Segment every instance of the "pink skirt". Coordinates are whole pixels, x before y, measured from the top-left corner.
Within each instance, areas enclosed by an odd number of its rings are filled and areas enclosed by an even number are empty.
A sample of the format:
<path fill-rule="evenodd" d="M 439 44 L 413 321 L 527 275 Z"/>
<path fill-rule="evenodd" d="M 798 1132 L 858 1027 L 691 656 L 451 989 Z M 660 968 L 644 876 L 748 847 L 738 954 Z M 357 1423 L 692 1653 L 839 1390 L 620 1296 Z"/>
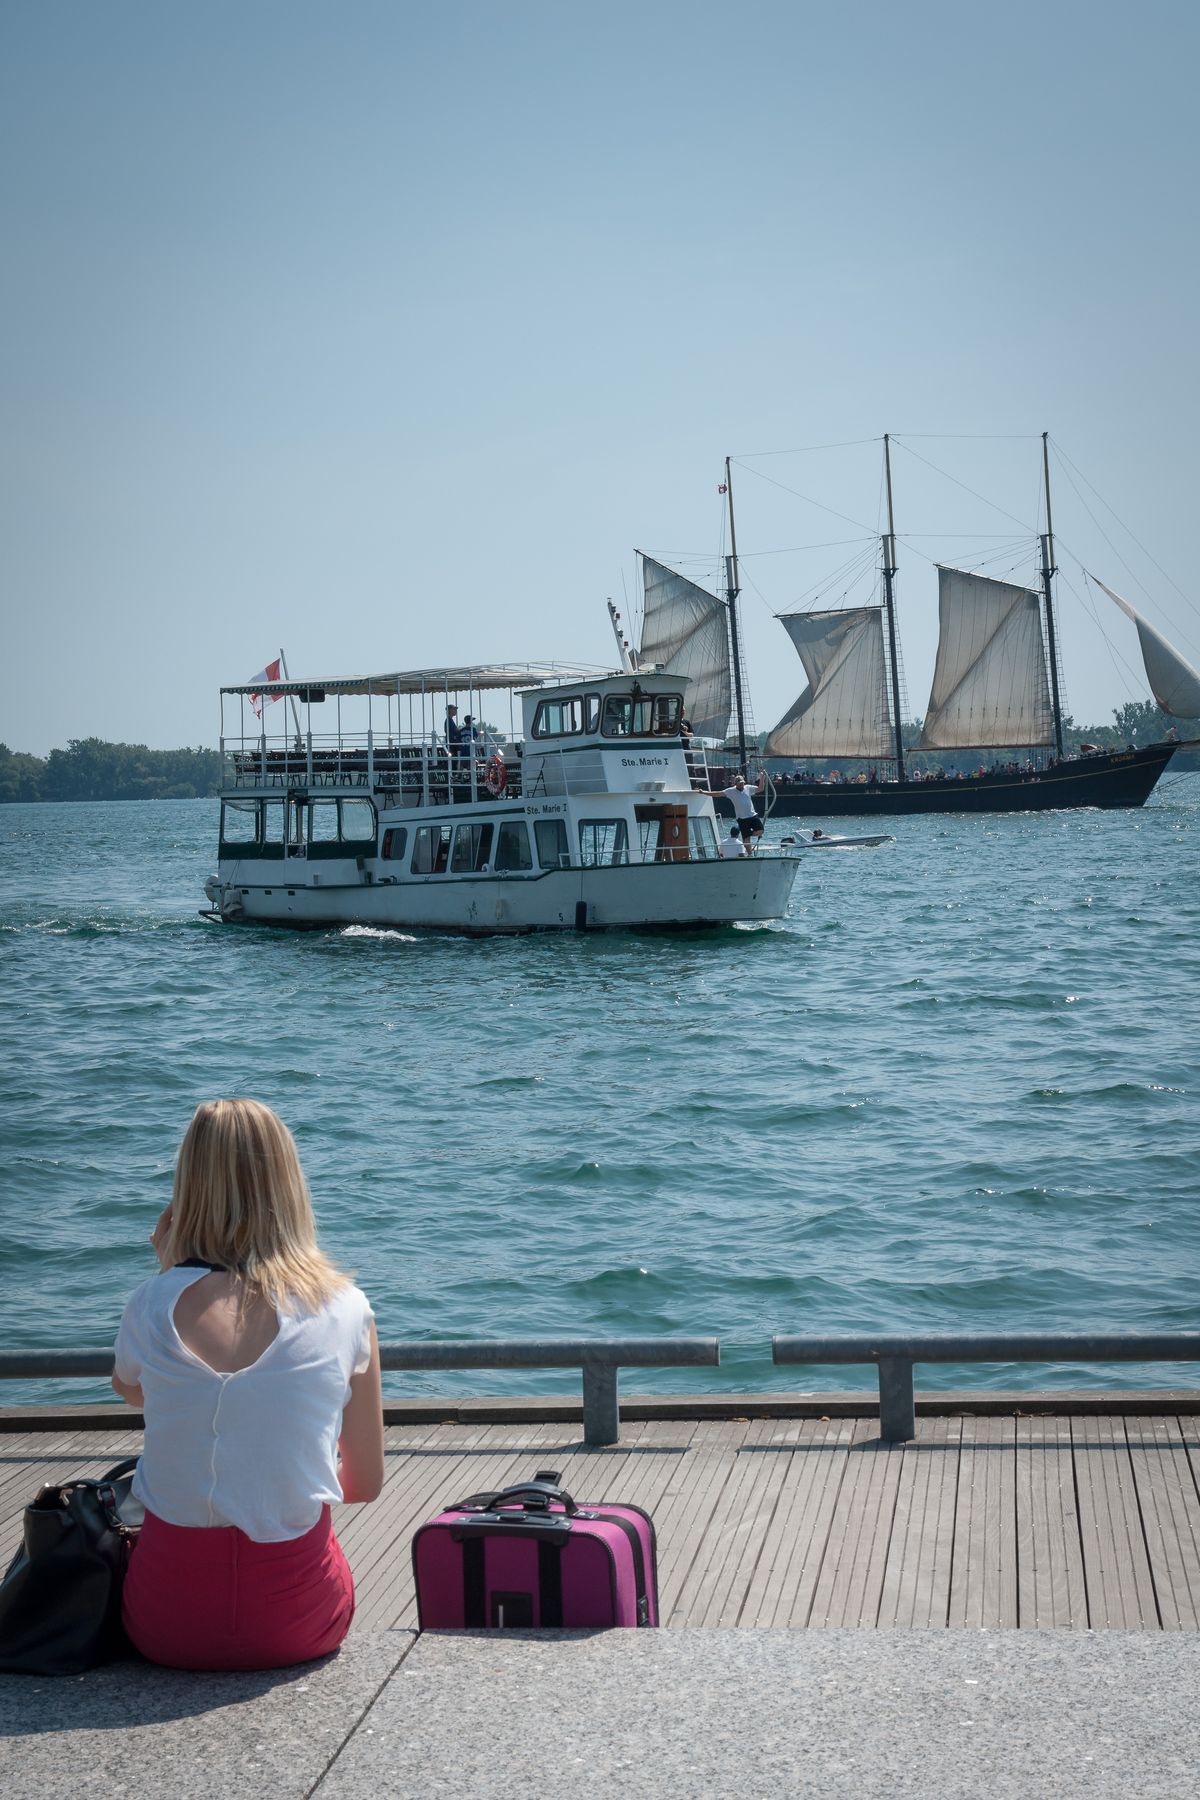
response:
<path fill-rule="evenodd" d="M 308 1661 L 333 1651 L 345 1637 L 355 1612 L 353 1579 L 324 1507 L 316 1525 L 299 1539 L 259 1544 L 234 1527 L 188 1528 L 171 1525 L 148 1512 L 131 1557 L 123 1591 L 123 1623 L 132 1643 L 147 1659 L 163 1665 L 194 1670 L 262 1670 Z"/>

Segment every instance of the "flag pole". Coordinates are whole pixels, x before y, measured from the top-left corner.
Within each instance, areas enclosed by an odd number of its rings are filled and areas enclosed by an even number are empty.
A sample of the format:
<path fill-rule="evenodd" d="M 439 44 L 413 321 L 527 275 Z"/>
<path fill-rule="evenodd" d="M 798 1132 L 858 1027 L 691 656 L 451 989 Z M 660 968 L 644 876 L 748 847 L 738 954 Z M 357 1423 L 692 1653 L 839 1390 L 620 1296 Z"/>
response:
<path fill-rule="evenodd" d="M 304 734 L 301 727 L 296 698 L 293 694 L 288 696 L 291 703 L 297 739 L 302 739 Z M 290 680 L 285 654 L 281 646 L 280 651 L 280 662 L 285 680 Z"/>

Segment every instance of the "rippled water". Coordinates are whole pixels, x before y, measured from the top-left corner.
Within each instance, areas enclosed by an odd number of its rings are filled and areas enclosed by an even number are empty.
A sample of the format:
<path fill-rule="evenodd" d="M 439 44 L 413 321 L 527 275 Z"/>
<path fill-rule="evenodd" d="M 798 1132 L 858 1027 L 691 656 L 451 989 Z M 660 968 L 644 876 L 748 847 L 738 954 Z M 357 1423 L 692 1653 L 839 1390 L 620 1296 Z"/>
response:
<path fill-rule="evenodd" d="M 296 1131 L 327 1245 L 372 1295 L 383 1337 L 706 1332 L 722 1337 L 722 1369 L 628 1375 L 630 1390 L 868 1385 L 867 1370 L 773 1370 L 770 1332 L 916 1328 L 1196 1328 L 1200 1227 L 1195 1064 L 1200 983 L 1200 776 L 1174 776 L 1143 812 L 897 820 L 892 847 L 806 856 L 786 922 L 695 937 L 565 935 L 485 942 L 350 930 L 305 934 L 214 926 L 196 916 L 215 851 L 216 804 L 208 801 L 0 808 L 0 948 L 6 1057 L 0 1145 L 6 1347 L 108 1343 L 126 1293 L 151 1267 L 146 1233 L 169 1192 L 174 1149 L 197 1100 L 249 1093 L 275 1106 Z M 922 1370 L 927 1384 L 1193 1380 L 1195 1370 Z M 393 1377 L 393 1391 L 525 1391 L 576 1386 L 577 1375 L 524 1372 Z M 63 1392 L 99 1398 L 102 1385 L 77 1382 Z"/>

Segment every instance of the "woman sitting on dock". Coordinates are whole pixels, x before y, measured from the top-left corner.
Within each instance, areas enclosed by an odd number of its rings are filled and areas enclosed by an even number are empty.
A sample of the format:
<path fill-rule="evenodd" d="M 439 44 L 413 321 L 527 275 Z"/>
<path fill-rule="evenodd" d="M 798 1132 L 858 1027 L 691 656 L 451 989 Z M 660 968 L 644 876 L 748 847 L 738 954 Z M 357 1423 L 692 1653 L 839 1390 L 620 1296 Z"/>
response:
<path fill-rule="evenodd" d="M 253 1100 L 219 1100 L 198 1107 L 180 1148 L 171 1202 L 151 1235 L 162 1270 L 136 1290 L 126 1307 L 117 1338 L 113 1386 L 145 1415 L 144 1448 L 133 1485 L 147 1512 L 124 1588 L 124 1624 L 133 1644 L 152 1662 L 192 1669 L 266 1669 L 305 1661 L 335 1650 L 348 1630 L 354 1611 L 354 1583 L 330 1521 L 330 1503 L 376 1499 L 384 1477 L 379 1349 L 367 1298 L 319 1250 L 309 1195 L 293 1139 L 276 1114 Z"/>

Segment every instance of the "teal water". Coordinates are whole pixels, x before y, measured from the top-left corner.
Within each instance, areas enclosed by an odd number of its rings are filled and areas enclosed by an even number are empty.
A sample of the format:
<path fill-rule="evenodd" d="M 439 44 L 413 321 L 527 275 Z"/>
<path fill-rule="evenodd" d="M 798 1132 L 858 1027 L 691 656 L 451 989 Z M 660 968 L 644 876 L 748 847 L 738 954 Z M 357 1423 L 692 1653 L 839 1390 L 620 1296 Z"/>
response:
<path fill-rule="evenodd" d="M 202 801 L 0 807 L 0 968 L 5 1076 L 0 1129 L 0 1224 L 5 1296 L 0 1347 L 106 1345 L 128 1292 L 152 1268 L 147 1234 L 169 1191 L 174 1149 L 195 1103 L 218 1094 L 250 1094 L 276 1107 L 297 1134 L 327 1247 L 371 1294 L 383 1336 L 719 1333 L 722 1369 L 629 1374 L 629 1391 L 869 1385 L 868 1370 L 773 1370 L 770 1333 L 872 1329 L 1196 1329 L 1200 1242 L 1196 1045 L 1200 966 L 1200 775 L 1170 777 L 1145 811 L 897 821 L 892 847 L 806 856 L 785 922 L 694 937 L 606 936 L 473 941 L 349 930 L 304 934 L 214 926 L 196 916 L 215 851 L 216 804 Z M 1195 1369 L 924 1369 L 926 1384 L 1190 1383 Z M 533 1391 L 576 1387 L 569 1372 L 391 1377 L 391 1392 Z M 36 1391 L 98 1399 L 105 1387 L 82 1381 Z"/>

